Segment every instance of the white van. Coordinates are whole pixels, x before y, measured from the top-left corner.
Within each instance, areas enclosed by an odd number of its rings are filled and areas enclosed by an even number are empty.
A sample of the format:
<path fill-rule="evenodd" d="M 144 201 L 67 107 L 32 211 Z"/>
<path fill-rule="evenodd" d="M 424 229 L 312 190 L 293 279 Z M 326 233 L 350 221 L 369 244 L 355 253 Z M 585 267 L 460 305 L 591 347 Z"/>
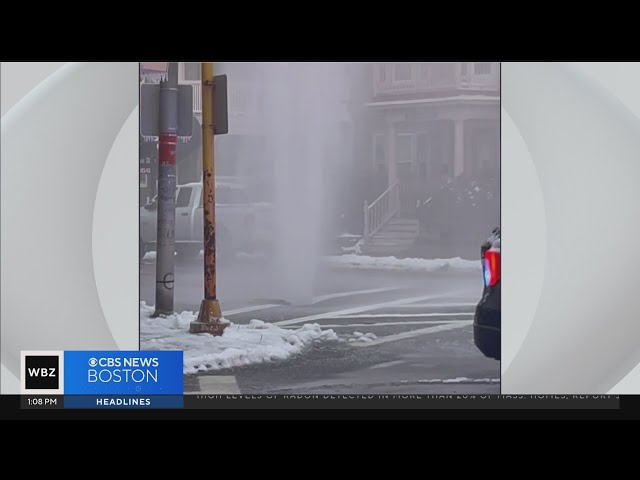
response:
<path fill-rule="evenodd" d="M 270 205 L 252 203 L 246 189 L 240 184 L 216 182 L 216 243 L 217 251 L 222 257 L 240 251 L 252 251 L 257 241 L 265 241 L 265 226 L 269 224 Z M 203 217 L 202 182 L 179 185 L 176 190 L 175 241 L 177 255 L 183 257 L 195 257 L 203 248 Z M 157 226 L 157 197 L 140 209 L 140 259 L 147 252 L 156 249 Z"/>

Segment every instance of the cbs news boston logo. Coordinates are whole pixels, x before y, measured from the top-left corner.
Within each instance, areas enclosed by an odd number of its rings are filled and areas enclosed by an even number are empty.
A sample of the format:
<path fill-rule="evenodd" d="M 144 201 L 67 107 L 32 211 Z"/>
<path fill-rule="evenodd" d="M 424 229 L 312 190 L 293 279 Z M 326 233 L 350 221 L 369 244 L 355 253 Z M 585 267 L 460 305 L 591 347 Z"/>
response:
<path fill-rule="evenodd" d="M 99 382 L 104 383 L 108 383 L 112 382 L 116 383 L 125 382 L 141 383 L 158 382 L 160 361 L 158 357 L 127 357 L 123 358 L 113 357 L 100 357 L 102 358 L 91 357 L 88 361 L 87 382 L 92 383 Z"/>
<path fill-rule="evenodd" d="M 42 351 L 38 352 L 21 352 L 22 394 L 60 394 L 93 395 L 99 394 L 132 395 L 148 394 L 183 395 L 183 351 L 176 351 Z"/>

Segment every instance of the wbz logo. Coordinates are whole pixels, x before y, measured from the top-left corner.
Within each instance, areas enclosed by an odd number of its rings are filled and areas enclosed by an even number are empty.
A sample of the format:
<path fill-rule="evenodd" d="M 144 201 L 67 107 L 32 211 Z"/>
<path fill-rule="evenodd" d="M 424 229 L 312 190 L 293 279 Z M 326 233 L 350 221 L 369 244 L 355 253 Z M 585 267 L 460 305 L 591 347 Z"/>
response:
<path fill-rule="evenodd" d="M 62 393 L 62 374 L 63 352 L 21 352 L 21 363 L 22 389 L 23 393 Z"/>

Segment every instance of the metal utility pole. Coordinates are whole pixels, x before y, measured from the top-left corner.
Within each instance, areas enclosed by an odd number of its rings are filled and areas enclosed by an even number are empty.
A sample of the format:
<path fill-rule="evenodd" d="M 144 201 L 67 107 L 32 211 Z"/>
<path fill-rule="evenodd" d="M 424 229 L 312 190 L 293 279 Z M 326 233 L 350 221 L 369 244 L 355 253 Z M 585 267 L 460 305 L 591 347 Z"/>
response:
<path fill-rule="evenodd" d="M 159 157 L 157 217 L 156 296 L 156 308 L 154 316 L 172 314 L 174 309 L 174 278 L 175 256 L 175 203 L 176 181 L 176 149 L 178 130 L 178 63 L 169 63 L 166 80 L 161 82 L 160 86 L 159 125 Z"/>
<path fill-rule="evenodd" d="M 201 63 L 202 86 L 203 170 L 203 198 L 204 248 L 204 298 L 202 302 L 197 320 L 190 324 L 190 333 L 209 333 L 213 335 L 222 335 L 226 324 L 219 322 L 222 316 L 219 302 L 217 298 L 216 271 L 215 203 L 215 173 L 214 150 L 214 72 L 213 63 Z"/>

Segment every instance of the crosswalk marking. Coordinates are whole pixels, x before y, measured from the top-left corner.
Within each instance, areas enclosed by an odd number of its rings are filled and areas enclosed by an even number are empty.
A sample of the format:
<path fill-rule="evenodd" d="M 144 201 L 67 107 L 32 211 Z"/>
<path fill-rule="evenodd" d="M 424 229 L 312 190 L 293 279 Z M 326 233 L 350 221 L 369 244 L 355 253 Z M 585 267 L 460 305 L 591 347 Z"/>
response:
<path fill-rule="evenodd" d="M 224 311 L 223 314 L 225 316 L 235 315 L 237 314 L 246 313 L 254 311 L 267 309 L 270 308 L 283 306 L 280 304 L 264 304 L 262 305 L 257 305 L 245 307 Z"/>
<path fill-rule="evenodd" d="M 466 292 L 447 292 L 442 294 L 428 295 L 400 299 L 392 301 L 375 304 L 372 304 L 356 307 L 335 311 L 312 315 L 275 322 L 275 324 L 281 326 L 309 322 L 326 318 L 337 318 L 346 315 L 359 313 L 374 310 L 378 310 L 387 307 L 392 307 L 404 304 L 439 298 L 455 296 Z"/>
<path fill-rule="evenodd" d="M 313 304 L 316 304 L 326 300 L 345 297 L 365 294 L 386 292 L 387 291 L 392 291 L 401 289 L 403 287 L 386 287 L 380 288 L 354 291 L 333 293 L 314 297 L 313 300 Z"/>
<path fill-rule="evenodd" d="M 358 327 L 362 328 L 367 327 L 380 327 L 389 326 L 412 325 L 438 324 L 451 323 L 463 323 L 468 324 L 470 320 L 425 320 L 423 321 L 408 321 L 404 322 L 400 321 L 390 322 L 365 323 L 345 324 L 320 324 L 320 328 L 354 328 Z M 296 325 L 291 326 L 285 326 L 285 328 L 300 328 Z"/>
<path fill-rule="evenodd" d="M 241 393 L 236 380 L 236 376 L 216 376 L 206 375 L 198 377 L 198 382 L 200 387 L 200 391 L 195 393 L 210 394 L 217 394 L 224 395 L 239 394 Z"/>
<path fill-rule="evenodd" d="M 369 369 L 377 369 L 386 368 L 406 363 L 405 361 L 401 360 L 394 360 L 396 361 L 391 361 L 378 364 L 369 367 Z"/>
<path fill-rule="evenodd" d="M 430 334 L 453 329 L 462 328 L 472 324 L 472 321 L 462 321 L 460 322 L 452 322 L 422 329 L 413 330 L 383 337 L 365 343 L 356 342 L 350 343 L 355 347 L 368 347 L 382 344 L 394 341 L 411 338 L 423 335 Z"/>
<path fill-rule="evenodd" d="M 458 308 L 471 307 L 475 308 L 477 306 L 477 302 L 473 303 L 467 302 L 463 302 L 459 303 L 418 303 L 402 305 L 399 305 L 398 308 L 408 309 L 415 308 Z"/>
<path fill-rule="evenodd" d="M 460 316 L 471 316 L 475 314 L 471 312 L 447 312 L 445 313 L 427 313 L 405 314 L 365 314 L 343 315 L 338 316 L 341 319 L 374 318 L 404 318 L 427 317 L 437 317 Z"/>

